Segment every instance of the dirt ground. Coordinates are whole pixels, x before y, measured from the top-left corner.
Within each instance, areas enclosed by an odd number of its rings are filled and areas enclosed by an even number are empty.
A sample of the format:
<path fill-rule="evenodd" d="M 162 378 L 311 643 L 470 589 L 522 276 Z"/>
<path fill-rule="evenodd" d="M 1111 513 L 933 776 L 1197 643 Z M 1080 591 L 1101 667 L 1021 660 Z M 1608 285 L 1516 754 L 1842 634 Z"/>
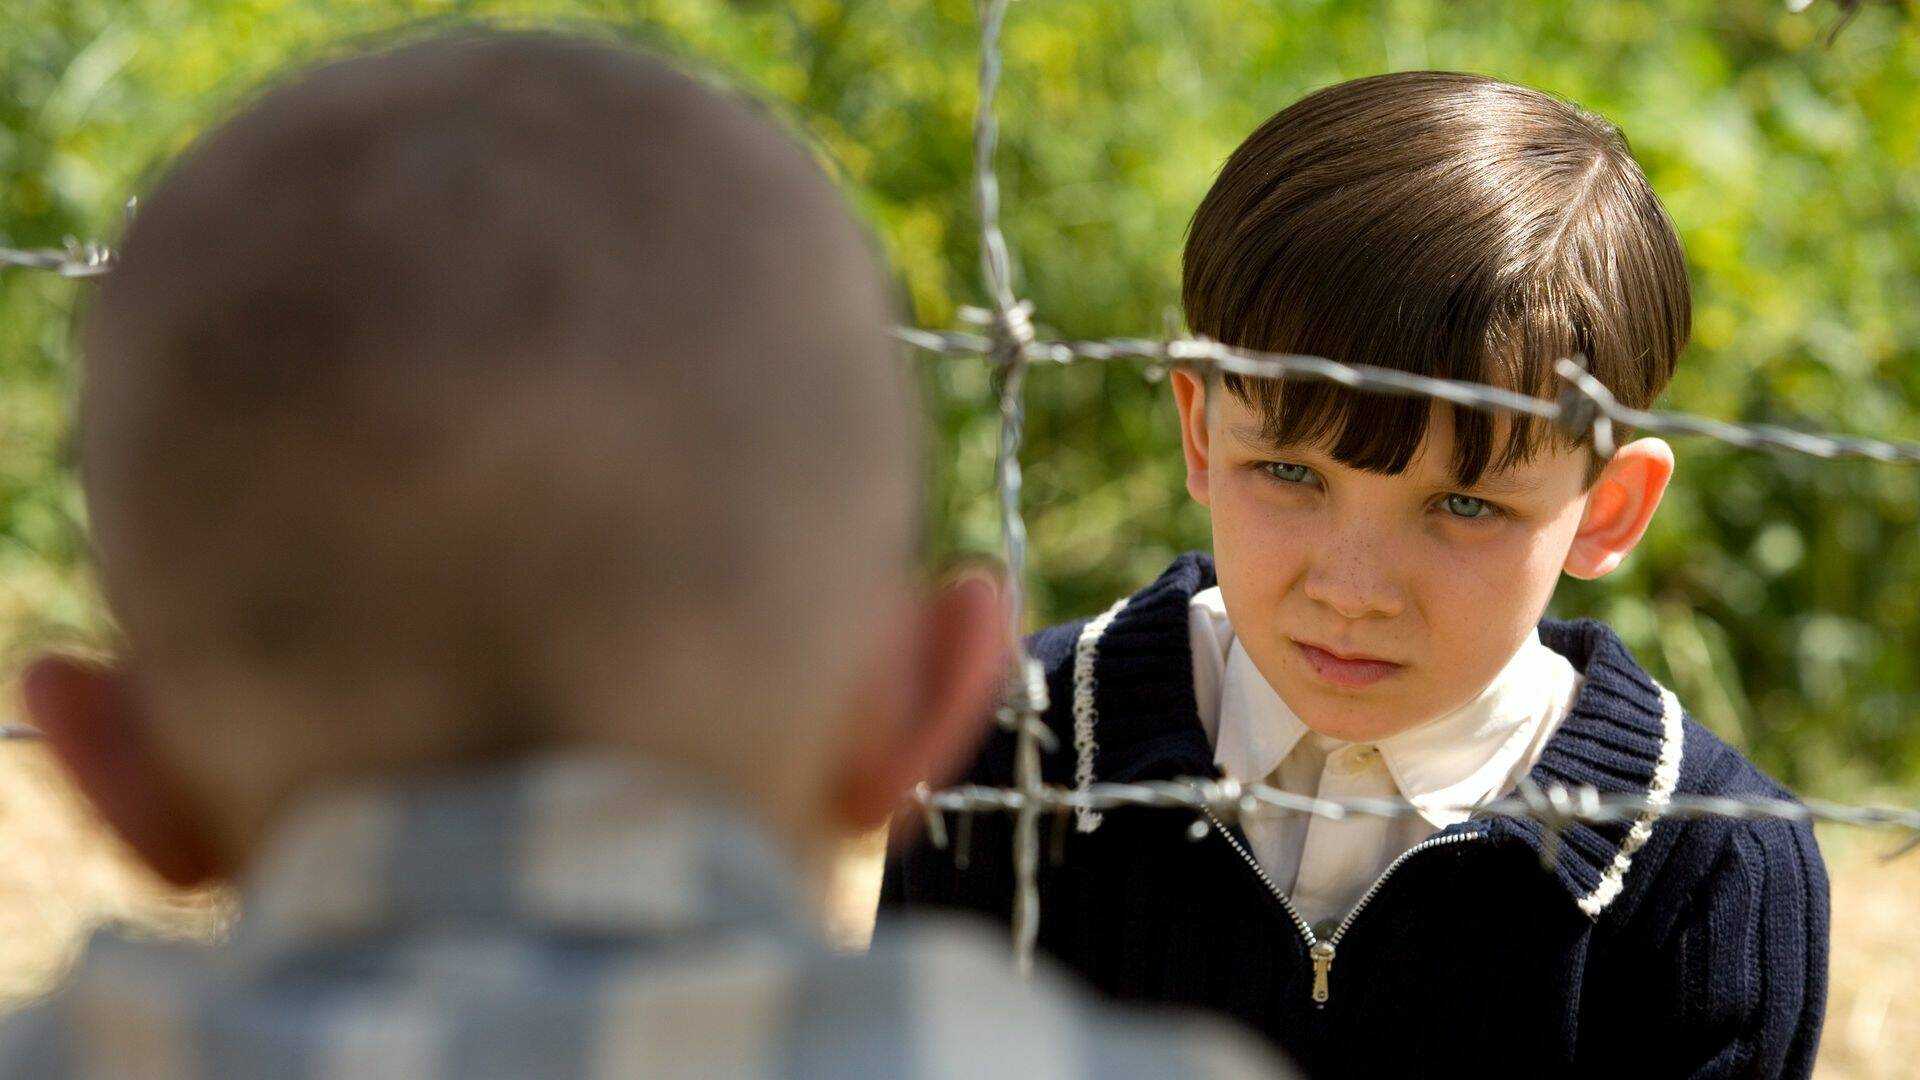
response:
<path fill-rule="evenodd" d="M 91 821 L 41 749 L 26 743 L 0 744 L 0 1011 L 24 1002 L 52 988 L 92 928 L 115 921 L 158 936 L 215 939 L 231 914 L 230 900 L 217 892 L 188 895 L 167 892 L 130 864 L 120 848 Z M 1832 1080 L 1895 1080 L 1912 1076 L 1920 1053 L 1920 997 L 1910 993 L 1920 964 L 1920 855 L 1883 865 L 1877 854 L 1889 846 L 1888 836 L 1836 832 L 1821 835 L 1834 879 L 1832 989 L 1818 1076 Z M 849 849 L 829 912 L 829 932 L 839 943 L 857 948 L 869 933 L 871 906 L 878 887 L 879 841 L 874 837 Z"/>

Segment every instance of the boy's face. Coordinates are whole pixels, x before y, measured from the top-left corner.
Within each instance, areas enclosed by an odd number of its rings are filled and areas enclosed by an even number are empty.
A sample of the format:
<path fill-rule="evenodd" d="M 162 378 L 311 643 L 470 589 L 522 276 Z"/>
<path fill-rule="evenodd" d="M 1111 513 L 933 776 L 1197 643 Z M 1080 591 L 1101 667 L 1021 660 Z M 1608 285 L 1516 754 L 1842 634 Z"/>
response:
<path fill-rule="evenodd" d="M 1375 741 L 1436 718 L 1474 699 L 1504 667 L 1541 617 L 1562 570 L 1589 577 L 1605 573 L 1637 542 L 1671 472 L 1671 453 L 1656 439 L 1624 446 L 1589 491 L 1583 484 L 1591 451 L 1548 442 L 1531 461 L 1460 488 L 1452 474 L 1453 437 L 1450 408 L 1435 406 L 1425 442 L 1406 470 L 1394 476 L 1363 472 L 1336 462 L 1323 446 L 1267 446 L 1259 412 L 1215 383 L 1207 394 L 1196 377 L 1183 371 L 1175 375 L 1193 496 L 1211 508 L 1217 572 L 1233 630 L 1260 672 L 1312 730 L 1348 741 Z"/>

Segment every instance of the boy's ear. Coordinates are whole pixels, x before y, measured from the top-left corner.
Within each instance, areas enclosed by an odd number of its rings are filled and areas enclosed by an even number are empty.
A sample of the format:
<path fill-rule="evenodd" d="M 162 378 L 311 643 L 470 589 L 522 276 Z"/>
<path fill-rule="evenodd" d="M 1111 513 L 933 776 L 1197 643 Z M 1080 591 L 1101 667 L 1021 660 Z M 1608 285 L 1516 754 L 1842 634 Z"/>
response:
<path fill-rule="evenodd" d="M 197 813 L 157 757 L 131 679 L 121 670 L 64 656 L 48 656 L 32 662 L 21 675 L 21 687 L 29 719 L 91 806 L 152 870 L 174 885 L 197 885 L 224 877 L 230 868 L 222 858 L 203 817 Z"/>
<path fill-rule="evenodd" d="M 1187 472 L 1187 488 L 1192 497 L 1202 505 L 1210 505 L 1210 493 L 1208 463 L 1210 450 L 1207 424 L 1206 389 L 1204 376 L 1192 371 L 1176 368 L 1169 373 L 1180 419 L 1183 448 Z"/>
<path fill-rule="evenodd" d="M 1639 542 L 1661 500 L 1676 465 L 1670 446 L 1659 438 L 1641 438 L 1619 448 L 1597 478 L 1587 498 L 1587 504 L 1564 565 L 1565 572 L 1577 578 L 1594 579 L 1612 571 Z"/>
<path fill-rule="evenodd" d="M 971 571 L 920 602 L 905 646 L 911 656 L 896 684 L 877 695 L 879 715 L 860 725 L 857 740 L 834 783 L 833 811 L 842 829 L 861 833 L 885 823 L 899 810 L 917 783 L 941 786 L 960 774 L 978 748 L 1007 675 L 1006 610 L 999 579 L 986 571 Z"/>

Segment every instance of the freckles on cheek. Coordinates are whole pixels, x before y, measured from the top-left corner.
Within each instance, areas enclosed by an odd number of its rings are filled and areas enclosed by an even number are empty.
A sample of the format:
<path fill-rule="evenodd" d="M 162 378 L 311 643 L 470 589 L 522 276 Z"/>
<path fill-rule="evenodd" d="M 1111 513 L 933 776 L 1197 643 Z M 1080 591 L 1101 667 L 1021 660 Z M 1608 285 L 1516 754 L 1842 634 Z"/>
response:
<path fill-rule="evenodd" d="M 1210 510 L 1216 546 L 1228 545 L 1236 548 L 1253 545 L 1268 527 L 1261 506 L 1243 488 L 1243 478 L 1237 468 L 1219 471 L 1211 485 L 1212 500 Z"/>
<path fill-rule="evenodd" d="M 1517 533 L 1510 543 L 1495 545 L 1477 555 L 1473 561 L 1476 596 L 1460 598 L 1482 614 L 1482 622 L 1497 624 L 1503 621 L 1502 614 L 1509 614 L 1517 621 L 1529 621 L 1545 603 L 1557 583 L 1561 565 L 1564 561 L 1564 544 L 1560 542 L 1551 528 Z"/>
<path fill-rule="evenodd" d="M 1234 491 L 1231 484 L 1218 488 L 1212 511 L 1214 552 L 1221 581 L 1233 580 L 1235 595 L 1246 603 L 1261 595 L 1263 605 L 1275 594 L 1284 593 L 1297 570 L 1301 552 L 1312 542 L 1301 522 L 1246 491 Z"/>
<path fill-rule="evenodd" d="M 1218 507 L 1214 516 L 1216 537 L 1223 529 L 1231 534 L 1237 548 L 1259 558 L 1283 559 L 1313 543 L 1313 514 L 1280 505 L 1275 501 L 1250 497 L 1251 493 L 1241 492 L 1224 507 Z"/>
<path fill-rule="evenodd" d="M 1464 604 L 1484 617 L 1492 616 L 1532 579 L 1536 557 L 1534 537 L 1508 527 L 1495 536 L 1474 538 L 1472 542 L 1453 541 L 1433 548 L 1425 565 L 1425 593 L 1437 602 L 1443 599 L 1456 608 Z"/>

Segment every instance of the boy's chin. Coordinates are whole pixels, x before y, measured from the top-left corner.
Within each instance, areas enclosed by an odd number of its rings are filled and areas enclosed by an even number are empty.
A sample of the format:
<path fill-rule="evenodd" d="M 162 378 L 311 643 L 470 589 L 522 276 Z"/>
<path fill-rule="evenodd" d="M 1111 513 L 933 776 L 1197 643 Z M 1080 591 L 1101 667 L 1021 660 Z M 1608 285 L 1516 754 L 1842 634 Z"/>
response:
<path fill-rule="evenodd" d="M 1376 742 L 1419 726 L 1423 721 L 1422 716 L 1404 703 L 1361 692 L 1344 700 L 1326 701 L 1329 696 L 1338 698 L 1347 696 L 1336 692 L 1331 695 L 1324 693 L 1313 695 L 1321 700 L 1312 707 L 1298 712 L 1302 723 L 1317 734 L 1347 742 L 1360 743 Z"/>

